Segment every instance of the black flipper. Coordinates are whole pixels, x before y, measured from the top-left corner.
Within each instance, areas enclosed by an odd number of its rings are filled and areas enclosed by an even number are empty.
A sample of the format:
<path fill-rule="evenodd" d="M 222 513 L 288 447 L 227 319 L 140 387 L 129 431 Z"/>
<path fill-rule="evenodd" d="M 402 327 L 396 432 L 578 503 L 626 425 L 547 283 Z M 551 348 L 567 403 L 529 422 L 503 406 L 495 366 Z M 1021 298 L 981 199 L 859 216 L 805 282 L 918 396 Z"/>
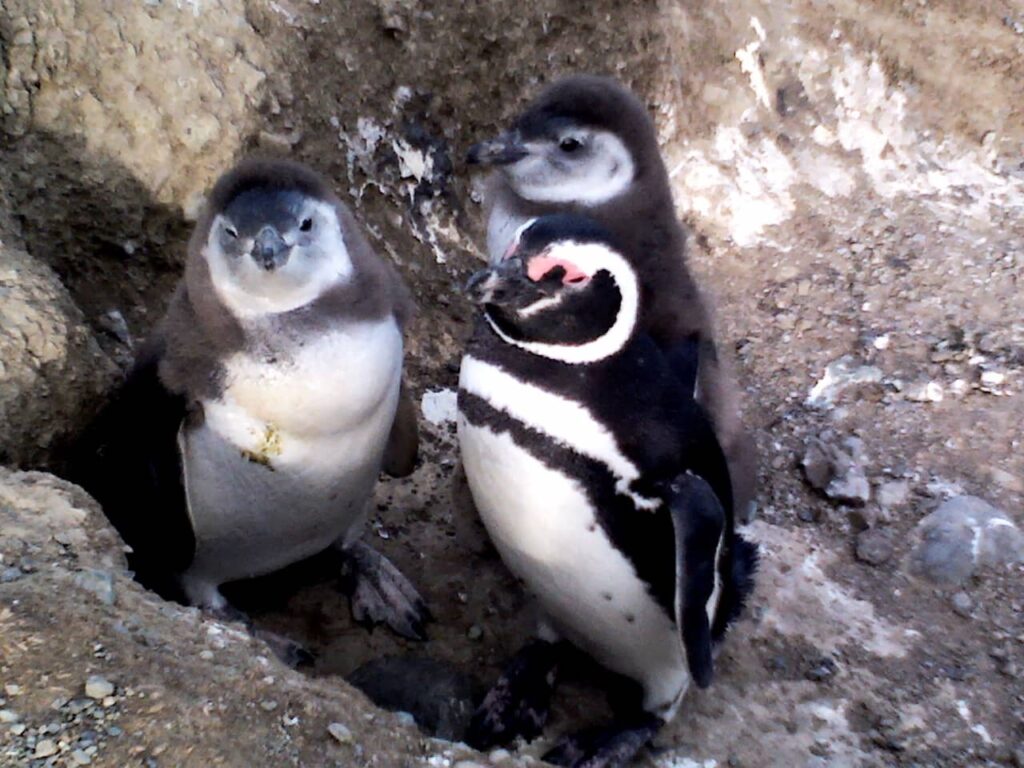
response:
<path fill-rule="evenodd" d="M 721 541 L 723 553 L 725 549 L 726 517 L 722 505 L 709 484 L 701 477 L 687 473 L 673 481 L 670 505 L 676 539 L 677 567 L 677 622 L 680 628 L 692 678 L 699 688 L 707 688 L 712 681 L 713 671 L 711 622 L 707 613 L 707 604 L 714 590 L 716 567 L 716 556 Z"/>
<path fill-rule="evenodd" d="M 537 639 L 526 644 L 507 665 L 502 675 L 488 693 L 474 714 L 464 740 L 471 746 L 479 750 L 486 750 L 496 746 L 509 744 L 520 736 L 529 741 L 539 736 L 548 718 L 550 702 L 555 685 L 563 648 L 563 644 Z"/>
<path fill-rule="evenodd" d="M 385 450 L 382 469 L 389 475 L 397 478 L 405 477 L 413 472 L 417 460 L 419 439 L 415 405 L 404 382 L 400 391 L 398 407 Z"/>
<path fill-rule="evenodd" d="M 188 517 L 177 436 L 185 418 L 203 418 L 200 410 L 189 414 L 186 398 L 168 391 L 159 380 L 158 369 L 163 349 L 158 339 L 143 348 L 127 378 L 74 447 L 68 466 L 68 477 L 87 491 L 100 503 L 111 522 L 134 552 L 127 557 L 140 582 L 164 596 L 179 600 L 183 597 L 176 576 L 191 563 L 195 550 L 195 539 Z"/>

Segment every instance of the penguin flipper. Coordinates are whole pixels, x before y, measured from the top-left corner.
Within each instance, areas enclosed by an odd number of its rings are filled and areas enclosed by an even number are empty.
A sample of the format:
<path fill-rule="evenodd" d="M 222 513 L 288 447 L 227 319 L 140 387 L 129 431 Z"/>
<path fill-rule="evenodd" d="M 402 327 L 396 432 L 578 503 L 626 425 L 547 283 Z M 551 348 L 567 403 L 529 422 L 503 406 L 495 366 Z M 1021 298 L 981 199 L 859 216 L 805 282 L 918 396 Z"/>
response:
<path fill-rule="evenodd" d="M 713 671 L 711 622 L 707 607 L 714 590 L 716 575 L 716 555 L 726 527 L 725 511 L 711 487 L 703 478 L 687 472 L 673 481 L 670 505 L 676 540 L 676 616 L 692 677 L 698 688 L 707 688 L 712 681 Z"/>
<path fill-rule="evenodd" d="M 715 351 L 713 342 L 703 340 L 698 334 L 694 333 L 681 339 L 675 340 L 662 346 L 662 350 L 668 362 L 671 369 L 680 382 L 680 389 L 687 399 L 696 399 L 698 378 L 702 356 L 709 355 L 714 359 Z"/>
<path fill-rule="evenodd" d="M 382 469 L 389 475 L 396 478 L 405 477 L 412 473 L 417 459 L 419 439 L 415 405 L 412 400 L 407 387 L 403 381 L 401 388 L 397 410 L 385 450 Z"/>
<path fill-rule="evenodd" d="M 157 375 L 163 346 L 158 340 L 143 349 L 129 374 L 76 446 L 71 461 L 69 475 L 98 501 L 109 519 L 133 551 L 128 561 L 142 583 L 168 597 L 179 597 L 176 575 L 187 568 L 195 553 L 195 539 L 188 516 L 177 435 L 187 414 L 187 398 L 167 390 Z"/>

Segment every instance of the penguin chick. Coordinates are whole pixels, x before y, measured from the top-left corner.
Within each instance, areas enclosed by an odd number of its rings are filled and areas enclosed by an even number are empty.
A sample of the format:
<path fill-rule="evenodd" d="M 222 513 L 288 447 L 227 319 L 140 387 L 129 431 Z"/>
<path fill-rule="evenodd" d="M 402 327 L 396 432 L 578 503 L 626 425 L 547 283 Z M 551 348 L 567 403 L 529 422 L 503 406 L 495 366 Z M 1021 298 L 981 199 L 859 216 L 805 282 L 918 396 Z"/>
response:
<path fill-rule="evenodd" d="M 223 615 L 233 615 L 219 589 L 224 583 L 272 572 L 334 546 L 344 553 L 356 620 L 384 621 L 402 635 L 421 638 L 428 611 L 414 588 L 389 562 L 358 540 L 382 463 L 395 473 L 412 471 L 417 439 L 414 409 L 400 403 L 403 350 L 402 328 L 412 304 L 398 273 L 373 253 L 351 213 L 313 170 L 287 161 L 248 160 L 219 178 L 190 240 L 185 273 L 165 315 L 122 386 L 88 434 L 72 467 L 72 476 L 98 499 L 133 551 L 129 562 L 145 585 Z"/>
<path fill-rule="evenodd" d="M 564 640 L 614 672 L 640 684 L 643 700 L 608 729 L 569 737 L 544 758 L 571 765 L 625 765 L 677 709 L 692 679 L 702 689 L 712 681 L 712 650 L 751 589 L 757 549 L 735 532 L 729 470 L 704 410 L 692 397 L 680 397 L 678 378 L 666 355 L 641 325 L 644 299 L 638 274 L 614 237 L 589 219 L 564 214 L 543 217 L 521 229 L 504 259 L 470 279 L 466 293 L 484 310 L 462 362 L 458 396 L 458 436 L 470 492 L 486 528 L 508 568 L 536 595 L 543 615 L 538 637 L 520 653 L 485 699 L 471 725 L 468 741 L 479 749 L 538 734 L 544 722 Z"/>
<path fill-rule="evenodd" d="M 685 233 L 676 215 L 668 177 L 659 150 L 655 128 L 642 102 L 613 79 L 586 75 L 563 78 L 546 89 L 515 118 L 509 131 L 470 148 L 468 162 L 493 167 L 485 195 L 488 253 L 493 264 L 501 258 L 518 227 L 533 217 L 560 212 L 577 212 L 593 219 L 614 235 L 624 255 L 636 270 L 644 300 L 640 325 L 664 351 L 680 374 L 681 388 L 691 391 L 695 377 L 698 383 L 698 398 L 709 412 L 728 459 L 740 518 L 746 521 L 756 493 L 756 447 L 739 420 L 739 396 L 729 359 L 715 347 L 711 314 L 685 263 Z"/>

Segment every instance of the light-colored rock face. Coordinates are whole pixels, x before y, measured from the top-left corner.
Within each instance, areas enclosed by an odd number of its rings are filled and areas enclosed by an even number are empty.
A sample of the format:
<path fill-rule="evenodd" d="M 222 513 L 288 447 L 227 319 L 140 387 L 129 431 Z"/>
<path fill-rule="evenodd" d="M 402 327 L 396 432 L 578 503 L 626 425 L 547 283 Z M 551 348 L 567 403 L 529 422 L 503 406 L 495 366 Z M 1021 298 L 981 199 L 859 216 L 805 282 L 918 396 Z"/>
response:
<path fill-rule="evenodd" d="M 43 461 L 60 441 L 81 427 L 86 413 L 114 381 L 114 366 L 98 346 L 82 315 L 53 271 L 13 245 L 0 242 L 0 461 L 28 465 Z"/>
<path fill-rule="evenodd" d="M 113 11 L 106 3 L 63 0 L 17 0 L 5 3 L 4 13 L 9 31 L 3 124 L 14 137 L 37 131 L 80 140 L 91 159 L 107 158 L 126 167 L 159 202 L 192 206 L 216 176 L 230 163 L 256 122 L 255 110 L 262 98 L 268 60 L 265 45 L 247 20 L 242 0 L 190 2 L 127 3 Z"/>

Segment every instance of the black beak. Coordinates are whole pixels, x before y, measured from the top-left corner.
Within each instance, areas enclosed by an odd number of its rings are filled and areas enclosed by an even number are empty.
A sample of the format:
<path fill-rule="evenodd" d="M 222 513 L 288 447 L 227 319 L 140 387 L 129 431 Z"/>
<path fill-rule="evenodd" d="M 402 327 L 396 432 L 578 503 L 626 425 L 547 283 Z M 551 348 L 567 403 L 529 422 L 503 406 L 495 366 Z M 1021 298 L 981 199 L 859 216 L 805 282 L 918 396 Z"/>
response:
<path fill-rule="evenodd" d="M 464 289 L 467 298 L 474 304 L 504 305 L 515 299 L 520 289 L 528 285 L 529 281 L 524 271 L 522 258 L 514 256 L 504 260 L 498 264 L 478 272 L 471 276 Z"/>
<path fill-rule="evenodd" d="M 262 228 L 255 238 L 251 255 L 258 266 L 267 271 L 272 271 L 284 265 L 289 260 L 290 248 L 274 227 L 267 225 Z"/>
<path fill-rule="evenodd" d="M 529 152 L 521 141 L 517 133 L 503 133 L 496 138 L 473 145 L 468 152 L 467 159 L 468 164 L 493 165 L 506 165 L 514 163 L 527 156 Z"/>

